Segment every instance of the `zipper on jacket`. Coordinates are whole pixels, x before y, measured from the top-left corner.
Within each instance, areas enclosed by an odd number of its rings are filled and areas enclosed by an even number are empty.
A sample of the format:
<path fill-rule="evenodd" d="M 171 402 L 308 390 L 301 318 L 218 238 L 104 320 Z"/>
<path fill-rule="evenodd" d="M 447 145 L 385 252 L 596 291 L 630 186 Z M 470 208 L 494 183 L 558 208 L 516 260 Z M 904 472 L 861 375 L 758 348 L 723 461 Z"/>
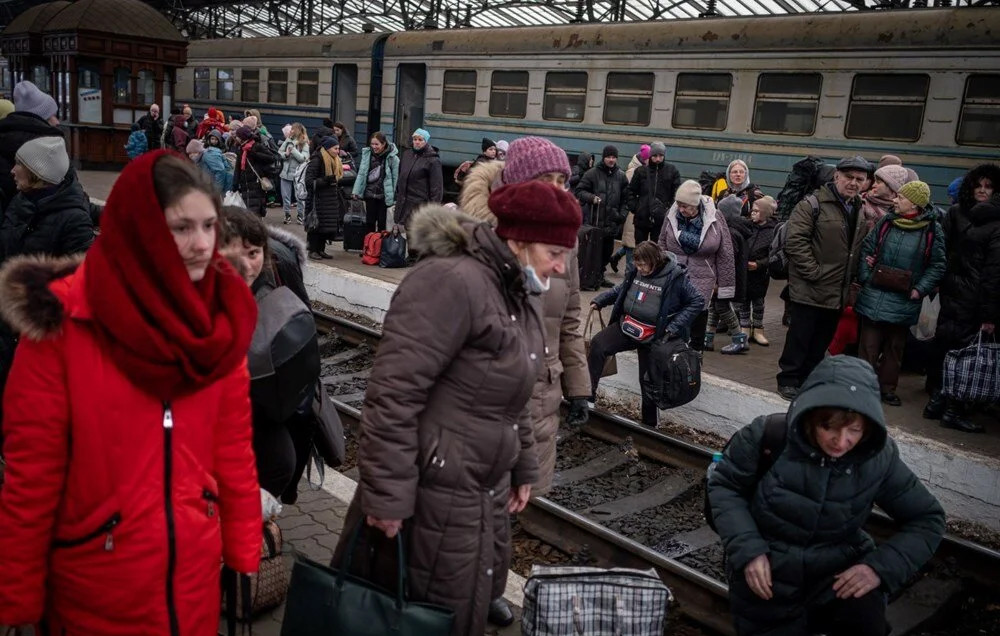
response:
<path fill-rule="evenodd" d="M 168 557 L 166 587 L 166 595 L 170 632 L 174 636 L 179 636 L 179 624 L 176 609 L 174 594 L 174 578 L 176 566 L 175 525 L 172 497 L 172 433 L 174 425 L 172 410 L 169 401 L 163 401 L 164 460 L 164 500 L 168 547 Z"/>
<path fill-rule="evenodd" d="M 121 517 L 120 513 L 116 512 L 103 524 L 95 530 L 82 537 L 66 540 L 62 540 L 58 539 L 53 541 L 53 547 L 60 548 L 66 548 L 78 546 L 86 543 L 106 533 L 104 545 L 105 551 L 113 551 L 114 545 L 112 531 L 121 521 Z"/>
<path fill-rule="evenodd" d="M 215 516 L 216 508 L 216 504 L 218 501 L 218 497 L 207 488 L 203 488 L 202 498 L 206 501 L 207 509 L 207 514 L 210 518 Z"/>

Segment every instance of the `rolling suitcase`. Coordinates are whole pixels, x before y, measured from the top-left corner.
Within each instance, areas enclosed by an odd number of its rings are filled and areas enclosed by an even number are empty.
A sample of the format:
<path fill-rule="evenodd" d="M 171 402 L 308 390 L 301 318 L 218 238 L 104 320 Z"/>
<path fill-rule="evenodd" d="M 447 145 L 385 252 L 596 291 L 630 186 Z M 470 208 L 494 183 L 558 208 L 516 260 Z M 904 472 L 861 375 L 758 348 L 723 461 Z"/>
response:
<path fill-rule="evenodd" d="M 368 232 L 364 202 L 360 200 L 349 199 L 349 208 L 343 218 L 343 249 L 346 251 L 362 251 L 364 247 L 364 241 L 365 237 Z"/>
<path fill-rule="evenodd" d="M 581 290 L 594 291 L 599 289 L 603 278 L 603 270 L 602 255 L 604 232 L 601 228 L 597 227 L 598 213 L 598 206 L 591 205 L 589 219 L 584 219 L 585 223 L 581 226 L 578 236 L 578 255 L 580 286 Z"/>

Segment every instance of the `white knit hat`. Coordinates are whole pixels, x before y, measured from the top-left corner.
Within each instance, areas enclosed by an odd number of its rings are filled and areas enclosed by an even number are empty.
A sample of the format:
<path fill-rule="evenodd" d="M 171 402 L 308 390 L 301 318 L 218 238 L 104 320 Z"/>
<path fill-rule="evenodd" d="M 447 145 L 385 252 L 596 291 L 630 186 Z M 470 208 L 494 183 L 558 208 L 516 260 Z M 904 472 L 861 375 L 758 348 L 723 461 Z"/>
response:
<path fill-rule="evenodd" d="M 58 184 L 64 179 L 69 170 L 70 165 L 65 143 L 62 137 L 55 136 L 37 137 L 22 144 L 16 154 L 16 159 L 42 180 L 51 184 Z"/>
<path fill-rule="evenodd" d="M 701 203 L 702 189 L 698 181 L 691 180 L 687 180 L 680 185 L 675 195 L 675 201 L 692 206 L 696 206 Z"/>
<path fill-rule="evenodd" d="M 39 89 L 36 85 L 29 81 L 21 81 L 14 87 L 13 96 L 16 111 L 27 112 L 34 114 L 42 119 L 47 120 L 56 115 L 58 111 L 58 106 L 53 98 Z"/>

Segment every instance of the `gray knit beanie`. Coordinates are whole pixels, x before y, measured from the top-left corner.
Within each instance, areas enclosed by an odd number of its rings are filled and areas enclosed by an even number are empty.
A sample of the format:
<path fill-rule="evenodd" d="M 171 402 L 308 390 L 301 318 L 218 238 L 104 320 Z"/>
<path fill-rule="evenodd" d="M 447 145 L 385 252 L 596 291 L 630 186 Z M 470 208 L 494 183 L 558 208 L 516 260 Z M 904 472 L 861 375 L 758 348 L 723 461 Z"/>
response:
<path fill-rule="evenodd" d="M 22 144 L 16 154 L 16 159 L 40 179 L 51 184 L 58 184 L 64 179 L 69 170 L 70 165 L 65 143 L 62 137 L 48 136 L 46 137 L 39 137 Z"/>
<path fill-rule="evenodd" d="M 13 93 L 13 100 L 16 111 L 32 113 L 45 120 L 57 115 L 58 109 L 55 99 L 42 91 L 30 81 L 21 81 L 15 87 Z"/>
<path fill-rule="evenodd" d="M 650 146 L 650 151 L 649 155 L 652 156 L 658 155 L 665 156 L 666 152 L 665 144 L 661 142 L 653 142 Z"/>

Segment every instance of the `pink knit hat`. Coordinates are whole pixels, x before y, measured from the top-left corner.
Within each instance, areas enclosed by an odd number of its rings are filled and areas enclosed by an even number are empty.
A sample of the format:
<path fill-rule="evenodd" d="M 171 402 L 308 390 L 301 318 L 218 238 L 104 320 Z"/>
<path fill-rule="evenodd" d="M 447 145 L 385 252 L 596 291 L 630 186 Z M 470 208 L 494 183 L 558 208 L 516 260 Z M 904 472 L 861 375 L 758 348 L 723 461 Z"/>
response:
<path fill-rule="evenodd" d="M 571 170 L 568 158 L 565 152 L 549 140 L 539 137 L 525 137 L 517 139 L 510 143 L 507 153 L 505 166 L 502 175 L 502 181 L 507 184 L 521 183 L 550 172 L 557 172 L 562 173 L 569 179 Z"/>
<path fill-rule="evenodd" d="M 648 160 L 650 156 L 650 151 L 651 149 L 650 145 L 644 144 L 640 146 L 640 149 L 638 155 L 641 161 L 644 163 Z"/>
<path fill-rule="evenodd" d="M 902 165 L 888 164 L 875 170 L 875 177 L 882 180 L 894 193 L 899 191 L 903 184 L 909 181 L 907 170 Z"/>

